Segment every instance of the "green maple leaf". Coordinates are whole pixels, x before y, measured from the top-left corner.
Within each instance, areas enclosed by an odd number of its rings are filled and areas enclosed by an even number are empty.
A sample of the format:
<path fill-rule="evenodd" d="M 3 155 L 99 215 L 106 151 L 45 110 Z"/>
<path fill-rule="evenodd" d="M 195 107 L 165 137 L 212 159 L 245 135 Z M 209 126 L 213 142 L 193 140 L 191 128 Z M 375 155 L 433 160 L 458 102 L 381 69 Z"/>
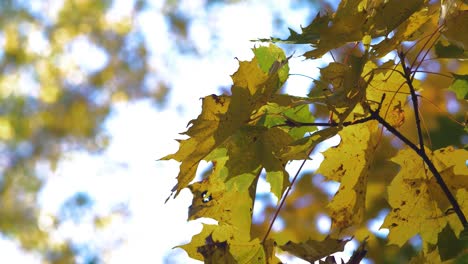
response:
<path fill-rule="evenodd" d="M 303 104 L 296 106 L 292 100 L 295 97 L 291 97 L 286 103 L 280 102 L 284 105 L 280 105 L 274 102 L 267 104 L 260 109 L 257 115 L 259 118 L 258 124 L 267 127 L 278 127 L 288 133 L 293 139 L 299 139 L 304 137 L 305 133 L 317 130 L 316 126 L 308 126 L 290 127 L 286 126 L 287 122 L 306 123 L 311 123 L 315 121 L 314 116 L 310 113 L 309 105 Z M 296 98 L 296 102 L 301 101 L 306 102 L 307 98 Z"/>
<path fill-rule="evenodd" d="M 468 51 L 467 51 L 460 47 L 456 45 L 450 43 L 446 40 L 442 40 L 444 39 L 438 41 L 434 47 L 435 52 L 438 58 L 450 58 L 463 59 L 467 59 L 468 57 Z"/>
<path fill-rule="evenodd" d="M 448 89 L 454 92 L 457 98 L 461 100 L 467 100 L 468 98 L 468 75 L 460 75 L 452 73 L 454 79 L 452 83 Z"/>

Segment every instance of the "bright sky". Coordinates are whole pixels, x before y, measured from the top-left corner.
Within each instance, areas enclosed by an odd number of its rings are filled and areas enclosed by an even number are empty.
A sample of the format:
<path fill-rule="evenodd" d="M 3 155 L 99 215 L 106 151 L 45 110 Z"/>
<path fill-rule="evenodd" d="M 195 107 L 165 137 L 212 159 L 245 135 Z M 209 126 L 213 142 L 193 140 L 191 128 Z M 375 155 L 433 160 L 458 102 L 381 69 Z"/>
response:
<path fill-rule="evenodd" d="M 200 263 L 190 259 L 184 251 L 173 247 L 187 242 L 202 229 L 199 221 L 186 222 L 188 209 L 192 196 L 189 190 L 183 190 L 177 198 L 163 204 L 175 184 L 179 163 L 172 161 L 156 161 L 160 158 L 177 150 L 179 144 L 173 139 L 180 138 L 179 133 L 185 131 L 188 121 L 197 117 L 201 108 L 201 97 L 211 94 L 219 94 L 219 88 L 231 86 L 230 76 L 238 68 L 238 62 L 234 57 L 244 60 L 252 58 L 253 39 L 287 35 L 287 28 L 273 28 L 273 13 L 280 14 L 288 26 L 298 29 L 308 23 L 307 10 L 299 7 L 291 8 L 290 1 L 250 1 L 227 5 L 215 5 L 208 11 L 201 7 L 204 1 L 187 0 L 182 2 L 180 9 L 185 10 L 195 17 L 189 28 L 189 34 L 193 39 L 193 45 L 203 56 L 183 56 L 177 52 L 164 17 L 159 11 L 162 5 L 161 1 L 155 1 L 150 9 L 138 16 L 138 24 L 143 28 L 148 46 L 152 48 L 150 62 L 162 80 L 170 84 L 171 89 L 166 108 L 161 110 L 155 109 L 149 101 L 117 104 L 105 126 L 112 138 L 109 148 L 101 155 L 92 155 L 81 152 L 68 153 L 55 172 L 51 172 L 39 198 L 43 209 L 40 225 L 45 231 L 51 228 L 51 215 L 56 215 L 64 201 L 78 191 L 87 192 L 94 200 L 93 210 L 99 215 L 105 215 L 120 204 L 128 204 L 129 217 L 115 216 L 110 227 L 100 231 L 93 230 L 91 218 L 78 225 L 70 221 L 53 233 L 57 242 L 69 239 L 87 244 L 92 248 L 105 249 L 105 263 L 142 263 L 146 261 L 154 263 Z M 93 61 L 84 53 L 75 53 L 71 57 L 82 67 L 89 69 L 100 68 L 107 58 L 83 39 L 78 39 L 71 50 L 92 50 Z M 0 237 L 0 249 L 3 259 L 8 259 L 7 263 L 40 263 L 39 257 L 21 251 L 13 241 Z M 290 61 L 291 72 L 312 76 L 316 75 L 321 65 L 298 57 L 304 51 L 298 50 Z M 291 76 L 286 92 L 305 96 L 311 80 L 303 77 Z M 108 18 L 112 20 L 126 15 L 132 1 L 118 0 Z M 321 227 L 327 229 L 331 222 L 325 215 L 319 222 Z M 268 192 L 270 186 L 261 182 L 260 191 Z M 357 245 L 350 242 L 346 249 L 349 254 Z M 307 170 L 315 169 L 318 164 L 310 162 Z M 380 227 L 381 222 L 372 223 L 374 231 Z M 289 172 L 294 172 L 298 164 L 291 164 Z M 323 159 L 318 153 L 315 159 L 318 163 Z M 120 244 L 108 246 L 123 238 Z M 337 186 L 330 186 L 332 192 Z M 300 261 L 288 263 L 306 263 Z"/>

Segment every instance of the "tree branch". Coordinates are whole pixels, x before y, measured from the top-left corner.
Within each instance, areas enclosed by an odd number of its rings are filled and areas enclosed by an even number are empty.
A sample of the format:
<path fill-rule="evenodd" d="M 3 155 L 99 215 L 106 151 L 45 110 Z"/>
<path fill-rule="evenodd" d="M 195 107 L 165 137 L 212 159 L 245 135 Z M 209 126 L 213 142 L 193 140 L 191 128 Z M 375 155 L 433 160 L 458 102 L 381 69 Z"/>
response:
<path fill-rule="evenodd" d="M 466 218 L 457 201 L 451 192 L 433 163 L 427 155 L 424 149 L 420 149 L 413 143 L 409 139 L 404 136 L 397 130 L 380 116 L 377 111 L 372 111 L 374 110 L 370 109 L 369 110 L 372 116 L 389 131 L 397 137 L 415 151 L 423 160 L 428 167 L 431 172 L 434 176 L 437 182 L 452 206 L 459 219 L 464 227 L 464 228 L 468 228 L 468 223 Z"/>
<path fill-rule="evenodd" d="M 451 204 L 454 210 L 461 222 L 464 227 L 468 227 L 468 223 L 466 218 L 458 203 L 453 195 L 450 191 L 443 179 L 440 173 L 438 172 L 433 163 L 427 155 L 425 151 L 424 143 L 421 126 L 421 121 L 420 119 L 417 95 L 414 88 L 413 84 L 413 80 L 414 74 L 412 75 L 411 68 L 406 66 L 405 57 L 403 51 L 398 53 L 399 56 L 401 65 L 402 65 L 406 82 L 409 87 L 414 110 L 418 136 L 419 142 L 420 147 L 418 148 L 410 141 L 389 124 L 382 118 L 378 114 L 376 117 L 379 122 L 401 140 L 403 141 L 415 151 L 424 161 L 436 179 L 439 185 L 447 198 Z M 426 53 L 423 58 L 428 54 Z"/>
<path fill-rule="evenodd" d="M 368 105 L 367 107 L 370 114 L 369 116 L 355 121 L 348 121 L 341 124 L 344 127 L 357 124 L 364 123 L 368 121 L 375 120 L 377 121 L 390 132 L 402 141 L 409 147 L 412 149 L 421 157 L 428 168 L 434 176 L 438 184 L 441 188 L 454 210 L 462 224 L 466 229 L 468 226 L 468 222 L 460 206 L 441 176 L 425 151 L 424 145 L 420 148 L 406 137 L 379 115 L 381 104 L 376 110 L 372 110 Z M 288 126 L 292 127 L 309 126 L 320 126 L 335 127 L 341 125 L 335 122 L 327 123 L 318 122 L 316 123 L 303 123 L 288 119 L 287 119 L 286 123 L 278 126 Z M 273 223 L 277 216 L 278 210 L 277 211 L 272 222 Z M 272 224 L 271 224 L 266 236 L 265 239 L 270 231 Z M 284 200 L 284 198 L 279 207 L 280 209 Z M 385 93 L 381 100 L 384 101 Z M 288 189 L 285 196 L 286 196 L 290 189 Z M 420 144 L 422 144 L 422 140 L 420 140 Z"/>

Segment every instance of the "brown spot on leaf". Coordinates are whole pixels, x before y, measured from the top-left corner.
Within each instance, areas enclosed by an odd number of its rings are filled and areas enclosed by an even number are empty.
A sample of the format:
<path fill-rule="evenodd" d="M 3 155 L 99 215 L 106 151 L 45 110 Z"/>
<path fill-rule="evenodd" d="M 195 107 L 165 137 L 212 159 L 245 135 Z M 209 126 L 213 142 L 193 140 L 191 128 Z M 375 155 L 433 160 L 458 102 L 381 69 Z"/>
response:
<path fill-rule="evenodd" d="M 219 105 L 224 106 L 224 100 L 221 100 L 223 99 L 215 94 L 211 94 L 212 99 L 217 103 L 215 104 L 221 104 Z"/>
<path fill-rule="evenodd" d="M 338 167 L 337 171 L 339 171 L 343 170 L 343 164 L 342 164 Z"/>

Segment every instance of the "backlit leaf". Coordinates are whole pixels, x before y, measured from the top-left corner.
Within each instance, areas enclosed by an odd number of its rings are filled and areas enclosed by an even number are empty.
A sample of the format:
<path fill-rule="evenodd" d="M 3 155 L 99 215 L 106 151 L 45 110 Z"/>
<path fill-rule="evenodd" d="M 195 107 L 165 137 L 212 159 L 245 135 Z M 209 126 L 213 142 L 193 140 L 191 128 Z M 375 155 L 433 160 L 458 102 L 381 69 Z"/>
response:
<path fill-rule="evenodd" d="M 367 82 L 361 75 L 365 64 L 367 60 L 367 54 L 364 54 L 362 57 L 350 56 L 350 61 L 349 65 L 333 62 L 326 67 L 320 69 L 320 80 L 314 81 L 315 86 L 309 95 L 315 100 L 319 99 L 326 104 L 330 111 L 336 114 L 337 118 L 340 123 L 344 122 L 355 109 L 356 106 L 364 101 L 366 92 Z M 319 97 L 314 97 L 317 93 Z"/>
<path fill-rule="evenodd" d="M 189 220 L 196 219 L 202 217 L 208 217 L 217 220 L 219 224 L 227 224 L 236 228 L 238 237 L 244 239 L 250 239 L 250 231 L 254 197 L 256 181 L 256 175 L 246 174 L 232 179 L 226 182 L 224 181 L 227 176 L 227 170 L 224 166 L 225 159 L 223 160 L 218 160 L 215 164 L 213 172 L 208 178 L 200 182 L 195 183 L 189 186 L 193 194 L 192 204 L 189 209 Z"/>
<path fill-rule="evenodd" d="M 273 45 L 269 47 L 260 49 L 259 53 L 261 58 L 254 57 L 251 62 L 243 61 L 239 62 L 239 69 L 232 75 L 233 85 L 231 91 L 233 96 L 221 96 L 213 95 L 203 98 L 202 112 L 197 119 L 190 121 L 190 127 L 184 134 L 189 136 L 190 138 L 180 142 L 179 150 L 174 154 L 166 156 L 162 159 L 174 159 L 181 162 L 179 175 L 177 176 L 178 182 L 173 189 L 176 195 L 192 181 L 195 175 L 199 162 L 243 126 L 249 124 L 251 114 L 267 103 L 269 98 L 276 92 L 283 83 L 279 78 L 285 78 L 287 71 L 286 64 L 270 75 L 265 70 L 270 68 L 274 62 L 271 58 L 285 59 L 285 55 Z M 272 54 L 267 56 L 268 51 Z"/>
<path fill-rule="evenodd" d="M 414 151 L 408 148 L 404 148 L 391 160 L 402 166 L 398 174 L 397 174 L 388 188 L 388 201 L 392 208 L 391 212 L 387 216 L 382 227 L 390 229 L 389 237 L 389 243 L 401 246 L 409 239 L 418 233 L 426 243 L 436 244 L 438 235 L 449 222 L 457 236 L 462 229 L 458 219 L 453 213 L 446 215 L 445 212 L 450 206 L 445 195 L 441 194 L 440 188 L 436 182 L 434 176 L 428 171 L 423 169 L 422 162 Z M 468 188 L 468 168 L 460 161 L 468 159 L 468 151 L 459 149 L 445 148 L 433 152 L 429 155 L 435 163 L 436 168 L 441 172 L 442 177 L 447 184 L 452 193 L 458 198 L 463 211 L 467 213 L 468 209 L 468 205 L 459 190 Z"/>
<path fill-rule="evenodd" d="M 452 74 L 454 78 L 452 84 L 447 88 L 455 93 L 457 98 L 461 100 L 467 100 L 468 98 L 468 75 L 464 75 Z"/>
<path fill-rule="evenodd" d="M 316 241 L 310 239 L 304 242 L 297 243 L 292 241 L 290 241 L 279 247 L 283 250 L 293 255 L 301 258 L 311 263 L 325 257 L 330 255 L 339 251 L 343 251 L 346 244 L 350 240 L 341 240 L 333 239 L 329 237 L 322 241 Z"/>
<path fill-rule="evenodd" d="M 253 51 L 258 61 L 259 65 L 263 72 L 270 74 L 275 73 L 271 71 L 277 71 L 279 79 L 283 84 L 288 77 L 289 71 L 289 67 L 287 63 L 287 59 L 282 49 L 274 45 L 270 44 L 270 47 L 261 46 L 263 47 L 254 48 Z M 277 68 L 273 68 L 276 66 Z"/>
<path fill-rule="evenodd" d="M 396 28 L 394 34 L 391 38 L 387 38 L 383 40 L 374 46 L 373 47 L 373 55 L 380 57 L 384 56 L 394 49 L 403 41 L 408 41 L 410 37 L 416 34 L 418 30 L 432 18 L 438 14 L 433 12 L 429 14 L 429 10 L 426 8 L 421 9 L 413 14 L 411 13 L 415 10 L 419 9 L 423 1 L 406 1 L 402 2 L 394 1 L 389 1 L 389 3 L 393 3 L 396 9 L 394 10 L 398 10 L 411 11 L 407 14 L 412 14 L 412 15 Z M 406 3 L 412 5 L 410 9 L 404 9 L 404 7 L 400 7 L 400 5 Z M 387 19 L 394 20 L 393 16 L 388 16 Z M 385 16 L 378 15 L 377 18 Z M 386 31 L 389 33 L 390 31 Z"/>
<path fill-rule="evenodd" d="M 375 13 L 372 21 L 371 28 L 371 35 L 374 36 L 387 35 L 393 30 L 398 27 L 403 23 L 410 21 L 415 22 L 412 19 L 412 15 L 422 7 L 425 1 L 423 0 L 415 0 L 413 1 L 381 1 L 380 0 L 381 4 L 370 9 L 371 12 Z M 371 1 L 374 2 L 380 2 L 378 1 Z"/>
<path fill-rule="evenodd" d="M 254 173 L 263 167 L 266 171 L 267 175 L 267 180 L 271 186 L 271 191 L 279 198 L 289 184 L 289 178 L 285 168 L 287 160 L 281 159 L 279 152 L 293 141 L 288 133 L 278 128 L 274 128 L 268 129 L 264 127 L 250 126 L 245 126 L 237 131 L 235 134 L 220 147 L 226 147 L 229 158 L 225 165 L 229 172 L 228 179 L 235 177 L 242 177 L 243 174 L 250 173 Z"/>
<path fill-rule="evenodd" d="M 373 71 L 373 77 L 366 91 L 366 96 L 367 102 L 371 105 L 376 105 L 380 104 L 381 110 L 380 115 L 393 126 L 398 127 L 404 123 L 405 117 L 403 107 L 406 103 L 409 97 L 410 91 L 405 79 L 399 72 L 404 71 L 400 65 L 395 65 L 394 61 L 391 60 L 378 67 L 372 62 L 367 63 L 364 70 L 364 74 L 369 74 Z M 419 90 L 419 81 L 415 79 L 412 84 L 418 92 Z M 383 101 L 382 100 L 384 93 L 385 97 Z"/>
<path fill-rule="evenodd" d="M 271 242 L 264 246 L 259 239 L 248 240 L 240 239 L 236 236 L 237 230 L 231 226 L 223 224 L 217 225 L 208 225 L 204 224 L 202 231 L 198 234 L 193 236 L 190 243 L 180 246 L 179 247 L 185 250 L 192 258 L 203 261 L 206 263 L 222 263 L 243 264 L 256 263 L 261 264 L 280 263 L 273 255 L 273 251 Z"/>
<path fill-rule="evenodd" d="M 321 164 L 317 172 L 323 175 L 329 180 L 340 182 L 340 187 L 328 207 L 332 218 L 332 229 L 335 228 L 339 231 L 352 225 L 362 223 L 365 210 L 365 203 L 369 165 L 372 161 L 372 155 L 376 144 L 374 132 L 377 130 L 377 122 L 368 122 L 344 128 L 339 134 L 342 139 L 338 146 L 330 148 L 324 152 L 324 160 Z"/>

